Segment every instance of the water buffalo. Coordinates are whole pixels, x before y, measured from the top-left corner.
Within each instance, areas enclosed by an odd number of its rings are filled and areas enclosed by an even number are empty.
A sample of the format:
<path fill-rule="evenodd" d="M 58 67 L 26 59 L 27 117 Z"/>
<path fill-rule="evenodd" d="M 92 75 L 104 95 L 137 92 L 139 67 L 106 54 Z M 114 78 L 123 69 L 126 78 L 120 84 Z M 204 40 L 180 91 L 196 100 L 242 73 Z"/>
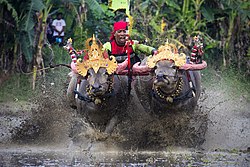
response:
<path fill-rule="evenodd" d="M 76 63 L 71 63 L 72 70 L 71 74 L 71 78 L 67 92 L 67 95 L 69 102 L 72 106 L 76 106 L 78 113 L 82 114 L 87 121 L 97 129 L 103 132 L 110 133 L 117 121 L 117 112 L 120 112 L 127 107 L 122 106 L 125 102 L 123 103 L 126 93 L 123 88 L 127 84 L 122 84 L 125 79 L 119 79 L 119 77 L 114 75 L 115 71 L 123 70 L 126 66 L 126 61 L 125 63 L 117 64 L 115 58 L 106 56 L 104 52 L 101 49 L 102 45 L 98 44 L 96 39 L 93 37 L 86 41 L 88 42 L 92 41 L 92 46 L 87 45 L 88 53 L 83 60 L 78 59 Z"/>
<path fill-rule="evenodd" d="M 199 70 L 195 71 L 187 70 L 189 66 L 182 67 L 186 61 L 185 62 L 186 56 L 184 55 L 180 60 L 176 60 L 181 56 L 177 53 L 177 49 L 172 47 L 168 45 L 167 50 L 165 47 L 157 59 L 157 57 L 150 62 L 153 64 L 150 68 L 147 60 L 140 65 L 136 64 L 134 65 L 133 70 L 142 72 L 151 71 L 151 75 L 143 77 L 142 76 L 138 77 L 135 86 L 136 91 L 139 99 L 141 99 L 142 104 L 146 110 L 164 114 L 164 113 L 172 111 L 190 111 L 194 110 L 200 95 L 201 91 L 201 78 Z"/>
<path fill-rule="evenodd" d="M 77 110 L 97 129 L 103 132 L 111 133 L 114 127 L 118 121 L 121 114 L 125 112 L 127 106 L 126 97 L 127 95 L 125 90 L 126 88 L 126 82 L 125 78 L 114 75 L 107 75 L 104 68 L 100 68 L 98 73 L 94 73 L 90 68 L 87 80 L 82 80 L 79 88 L 79 92 L 76 92 L 79 96 L 77 100 Z"/>

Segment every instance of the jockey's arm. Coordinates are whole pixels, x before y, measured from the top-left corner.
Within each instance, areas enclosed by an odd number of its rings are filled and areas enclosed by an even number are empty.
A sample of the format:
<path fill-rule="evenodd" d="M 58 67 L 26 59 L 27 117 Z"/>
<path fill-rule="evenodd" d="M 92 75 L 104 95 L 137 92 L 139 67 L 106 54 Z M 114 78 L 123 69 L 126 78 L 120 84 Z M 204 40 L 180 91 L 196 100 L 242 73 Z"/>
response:
<path fill-rule="evenodd" d="M 110 42 L 107 42 L 103 44 L 103 46 L 102 50 L 107 52 L 108 53 L 112 52 L 111 51 L 111 46 Z"/>
<path fill-rule="evenodd" d="M 133 49 L 135 52 L 140 51 L 147 54 L 147 56 L 152 55 L 154 55 L 156 50 L 154 47 L 149 46 L 142 44 L 136 43 L 132 45 Z"/>

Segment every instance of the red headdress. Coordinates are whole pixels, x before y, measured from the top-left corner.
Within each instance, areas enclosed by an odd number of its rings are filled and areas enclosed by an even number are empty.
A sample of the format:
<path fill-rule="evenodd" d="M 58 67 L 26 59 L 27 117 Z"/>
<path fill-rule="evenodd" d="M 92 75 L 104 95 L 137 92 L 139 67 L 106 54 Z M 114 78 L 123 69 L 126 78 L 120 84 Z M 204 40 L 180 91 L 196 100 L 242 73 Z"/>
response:
<path fill-rule="evenodd" d="M 127 22 L 123 21 L 118 21 L 120 22 L 115 22 L 113 27 L 113 31 L 111 33 L 110 40 L 113 40 L 114 39 L 114 35 L 117 30 L 121 30 L 122 29 L 126 30 L 127 26 Z"/>

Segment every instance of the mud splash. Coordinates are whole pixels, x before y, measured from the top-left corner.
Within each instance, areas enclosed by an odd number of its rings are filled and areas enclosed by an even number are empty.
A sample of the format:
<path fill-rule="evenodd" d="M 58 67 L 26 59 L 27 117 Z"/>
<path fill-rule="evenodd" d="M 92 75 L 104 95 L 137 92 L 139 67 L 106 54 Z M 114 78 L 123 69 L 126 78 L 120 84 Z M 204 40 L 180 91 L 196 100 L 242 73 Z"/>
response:
<path fill-rule="evenodd" d="M 247 166 L 249 159 L 250 116 L 249 111 L 249 102 L 243 97 L 238 99 L 228 92 L 228 89 L 220 87 L 217 83 L 208 87 L 204 88 L 198 105 L 195 111 L 191 112 L 183 112 L 167 113 L 163 116 L 156 116 L 143 110 L 143 107 L 139 105 L 138 100 L 132 90 L 131 103 L 111 135 L 108 135 L 97 130 L 75 111 L 67 105 L 65 97 L 65 81 L 60 81 L 56 90 L 52 85 L 47 85 L 40 97 L 36 98 L 30 103 L 24 103 L 16 102 L 0 104 L 0 135 L 0 166 L 37 166 L 42 165 L 53 166 L 70 166 L 74 165 L 83 166 L 117 166 L 149 166 L 172 166 L 186 166 L 190 165 L 203 166 Z M 181 151 L 177 150 L 180 146 Z"/>
<path fill-rule="evenodd" d="M 65 98 L 67 84 L 66 80 L 62 81 L 57 78 L 53 81 L 57 88 L 53 87 L 49 80 L 40 87 L 42 95 L 32 100 L 36 105 L 36 109 L 29 111 L 22 111 L 31 115 L 26 118 L 22 117 L 22 123 L 15 127 L 11 127 L 12 131 L 10 138 L 11 139 L 10 143 L 27 144 L 40 144 L 38 145 L 53 143 L 68 143 L 70 140 L 74 145 L 88 148 L 91 144 L 91 148 L 94 149 L 96 145 L 100 145 L 100 143 L 104 143 L 108 148 L 110 144 L 123 150 L 137 149 L 142 150 L 164 150 L 168 147 L 180 146 L 187 147 L 198 148 L 204 143 L 207 124 L 207 119 L 208 115 L 201 105 L 193 112 L 183 112 L 167 113 L 163 116 L 157 116 L 144 110 L 133 89 L 131 93 L 128 109 L 119 117 L 118 124 L 110 136 L 100 132 L 96 129 L 87 121 L 73 109 L 68 106 Z"/>

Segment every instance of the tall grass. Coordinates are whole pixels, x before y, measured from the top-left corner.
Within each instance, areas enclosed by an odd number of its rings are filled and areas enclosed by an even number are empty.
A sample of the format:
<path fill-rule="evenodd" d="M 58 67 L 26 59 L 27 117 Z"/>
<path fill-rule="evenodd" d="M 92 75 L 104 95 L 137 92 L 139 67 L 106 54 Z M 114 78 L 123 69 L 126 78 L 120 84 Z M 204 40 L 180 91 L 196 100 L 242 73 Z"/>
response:
<path fill-rule="evenodd" d="M 46 95 L 46 89 L 51 91 L 55 90 L 55 93 L 59 91 L 66 91 L 66 87 L 64 85 L 67 81 L 67 75 L 70 70 L 65 67 L 58 67 L 56 68 L 51 68 L 47 69 L 45 77 L 41 75 L 37 75 L 36 85 L 36 89 L 32 91 L 32 73 L 26 74 L 19 73 L 13 74 L 10 78 L 0 85 L 0 102 L 13 101 L 28 101 L 36 97 Z M 71 59 L 67 52 L 63 48 L 56 45 L 52 45 L 53 52 L 47 47 L 43 49 L 43 55 L 45 67 L 49 67 L 50 63 L 54 64 L 71 64 Z"/>
<path fill-rule="evenodd" d="M 229 68 L 222 71 L 216 70 L 215 71 L 213 67 L 211 67 L 202 71 L 202 84 L 209 89 L 209 88 L 214 87 L 218 87 L 224 90 L 226 90 L 229 95 L 236 97 L 243 97 L 247 99 L 248 100 L 250 100 L 250 78 L 246 76 L 242 73 L 238 71 L 234 68 Z"/>
<path fill-rule="evenodd" d="M 15 101 L 32 101 L 32 99 L 39 98 L 43 96 L 50 96 L 51 93 L 56 95 L 59 96 L 64 96 L 67 88 L 67 74 L 68 74 L 70 70 L 64 67 L 58 67 L 58 68 L 46 70 L 46 72 L 47 72 L 45 77 L 41 76 L 38 76 L 36 83 L 36 89 L 32 91 L 32 74 L 27 75 L 25 74 L 16 74 L 10 77 L 10 79 L 6 80 L 0 87 L 0 102 Z"/>
<path fill-rule="evenodd" d="M 22 100 L 26 101 L 36 93 L 33 91 L 32 90 L 32 83 L 31 76 L 29 75 L 14 74 L 0 86 L 0 102 L 11 101 L 15 101 Z"/>

